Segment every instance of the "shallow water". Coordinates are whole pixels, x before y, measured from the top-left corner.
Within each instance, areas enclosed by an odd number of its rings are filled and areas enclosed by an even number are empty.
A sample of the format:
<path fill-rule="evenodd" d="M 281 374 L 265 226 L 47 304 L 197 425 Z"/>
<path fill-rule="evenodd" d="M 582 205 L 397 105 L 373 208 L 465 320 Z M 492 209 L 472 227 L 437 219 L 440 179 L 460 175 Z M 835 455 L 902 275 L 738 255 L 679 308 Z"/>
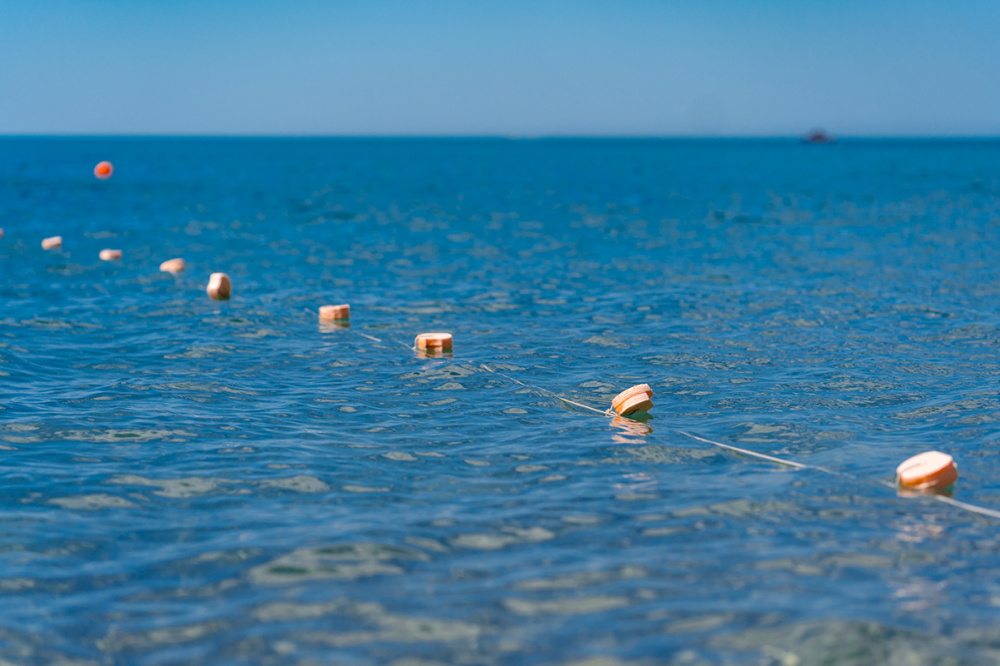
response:
<path fill-rule="evenodd" d="M 903 498 L 883 486 L 901 460 L 929 448 L 954 454 L 961 472 L 954 498 L 999 509 L 1000 327 L 1000 142 L 853 142 L 815 147 L 788 141 L 613 141 L 32 139 L 0 139 L 0 436 L 3 488 L 0 498 L 0 659 L 15 663 L 503 664 L 794 663 L 992 663 L 1000 658 L 1000 523 L 927 498 Z M 604 410 L 614 393 L 643 381 L 654 388 L 650 421 L 615 420 L 560 401 L 544 391 Z M 854 475 L 856 480 L 783 467 L 696 442 L 679 431 Z M 422 359 L 409 346 L 417 332 L 451 330 L 454 355 Z M 215 270 L 233 277 L 232 301 L 209 301 L 203 287 Z M 320 325 L 317 307 L 351 303 L 350 328 Z M 101 158 L 115 162 L 115 177 L 99 183 L 90 171 Z M 156 268 L 177 255 L 189 268 L 175 277 Z M 63 249 L 44 252 L 40 239 L 62 234 Z M 97 260 L 104 247 L 123 249 L 122 261 Z"/>

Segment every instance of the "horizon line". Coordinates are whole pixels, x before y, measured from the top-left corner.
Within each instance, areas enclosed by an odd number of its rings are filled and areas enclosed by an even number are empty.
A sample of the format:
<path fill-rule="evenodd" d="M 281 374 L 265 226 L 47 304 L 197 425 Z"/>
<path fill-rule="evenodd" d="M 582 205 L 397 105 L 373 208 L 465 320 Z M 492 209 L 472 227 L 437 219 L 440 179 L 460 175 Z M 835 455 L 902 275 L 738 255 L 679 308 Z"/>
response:
<path fill-rule="evenodd" d="M 809 134 L 739 134 L 725 135 L 705 134 L 498 134 L 485 133 L 479 134 L 365 134 L 251 133 L 77 133 L 63 132 L 43 133 L 21 132 L 6 133 L 0 132 L 0 139 L 36 138 L 41 139 L 278 139 L 401 140 L 484 140 L 507 141 L 584 140 L 612 140 L 741 141 L 804 141 Z M 951 140 L 958 141 L 993 141 L 1000 140 L 999 134 L 829 134 L 832 143 L 843 141 L 933 141 Z"/>

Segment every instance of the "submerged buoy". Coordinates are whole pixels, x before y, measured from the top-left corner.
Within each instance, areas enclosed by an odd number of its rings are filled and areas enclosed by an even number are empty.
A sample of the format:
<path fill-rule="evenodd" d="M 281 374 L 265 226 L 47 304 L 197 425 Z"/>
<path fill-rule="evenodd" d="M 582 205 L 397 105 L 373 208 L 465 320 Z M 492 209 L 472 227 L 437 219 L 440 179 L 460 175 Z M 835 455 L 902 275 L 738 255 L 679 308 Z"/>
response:
<path fill-rule="evenodd" d="M 58 248 L 62 246 L 63 240 L 61 236 L 56 236 L 52 237 L 49 237 L 42 240 L 41 245 L 44 250 L 48 250 Z"/>
<path fill-rule="evenodd" d="M 113 173 L 113 166 L 111 162 L 107 161 L 100 161 L 94 168 L 94 174 L 98 179 L 105 180 L 109 179 Z"/>
<path fill-rule="evenodd" d="M 643 412 L 647 412 L 654 406 L 650 399 L 653 393 L 650 387 L 646 384 L 640 384 L 627 389 L 616 396 L 612 401 L 612 407 L 615 412 L 621 416 L 628 416 L 635 413 Z"/>
<path fill-rule="evenodd" d="M 185 262 L 182 258 L 175 258 L 162 262 L 158 268 L 162 272 L 170 272 L 175 274 L 184 271 L 186 267 Z"/>
<path fill-rule="evenodd" d="M 428 352 L 443 352 L 452 350 L 453 337 L 451 333 L 443 332 L 436 332 L 434 333 L 425 333 L 417 335 L 414 343 L 417 350 Z"/>
<path fill-rule="evenodd" d="M 104 261 L 108 261 L 120 259 L 122 258 L 122 251 L 118 249 L 102 249 L 99 254 L 99 258 Z"/>
<path fill-rule="evenodd" d="M 329 322 L 348 319 L 350 318 L 350 304 L 340 304 L 338 305 L 327 305 L 319 307 L 319 320 Z"/>
<path fill-rule="evenodd" d="M 932 489 L 942 489 L 952 485 L 958 478 L 957 466 L 950 455 L 937 451 L 928 451 L 907 459 L 897 467 L 896 474 L 898 484 L 907 488 L 919 490 Z"/>
<path fill-rule="evenodd" d="M 231 292 L 231 283 L 227 274 L 223 273 L 211 273 L 210 280 L 206 288 L 209 297 L 215 300 L 226 300 L 230 298 Z"/>

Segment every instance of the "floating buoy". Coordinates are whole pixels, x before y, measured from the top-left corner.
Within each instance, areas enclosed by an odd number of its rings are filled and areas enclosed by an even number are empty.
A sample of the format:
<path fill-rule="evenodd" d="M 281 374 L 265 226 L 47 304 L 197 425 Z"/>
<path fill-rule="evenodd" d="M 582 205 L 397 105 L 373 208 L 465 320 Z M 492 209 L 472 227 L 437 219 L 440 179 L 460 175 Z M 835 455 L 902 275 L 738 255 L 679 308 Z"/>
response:
<path fill-rule="evenodd" d="M 63 240 L 61 236 L 56 236 L 52 237 L 49 237 L 42 240 L 41 245 L 44 250 L 48 250 L 58 248 L 62 246 Z"/>
<path fill-rule="evenodd" d="M 120 259 L 122 258 L 122 251 L 117 249 L 104 249 L 99 252 L 99 257 L 101 260 L 108 261 Z"/>
<path fill-rule="evenodd" d="M 223 273 L 212 273 L 208 284 L 206 290 L 210 298 L 217 300 L 225 300 L 230 298 L 231 290 L 231 283 L 227 274 Z"/>
<path fill-rule="evenodd" d="M 950 455 L 936 451 L 928 451 L 907 459 L 897 467 L 896 474 L 898 484 L 907 488 L 920 490 L 929 489 L 942 489 L 952 485 L 958 478 L 957 466 Z"/>
<path fill-rule="evenodd" d="M 113 173 L 113 165 L 108 161 L 100 161 L 94 168 L 94 174 L 98 179 L 105 180 L 109 179 Z"/>
<path fill-rule="evenodd" d="M 181 258 L 174 258 L 161 263 L 159 269 L 162 272 L 170 272 L 175 274 L 184 271 L 186 266 L 185 261 Z"/>
<path fill-rule="evenodd" d="M 445 332 L 438 332 L 434 333 L 429 333 L 419 334 L 415 339 L 415 346 L 418 350 L 426 352 L 440 352 L 451 351 L 453 340 L 452 334 Z"/>
<path fill-rule="evenodd" d="M 3 228 L 0 228 L 0 238 L 3 238 L 4 234 L 4 232 Z"/>
<path fill-rule="evenodd" d="M 349 319 L 350 315 L 350 304 L 342 304 L 338 305 L 327 305 L 319 307 L 319 320 L 330 322 L 340 320 Z"/>
<path fill-rule="evenodd" d="M 628 416 L 635 413 L 642 412 L 647 412 L 654 406 L 650 399 L 653 393 L 648 384 L 640 384 L 627 389 L 616 396 L 612 401 L 612 407 L 615 412 L 621 416 Z"/>

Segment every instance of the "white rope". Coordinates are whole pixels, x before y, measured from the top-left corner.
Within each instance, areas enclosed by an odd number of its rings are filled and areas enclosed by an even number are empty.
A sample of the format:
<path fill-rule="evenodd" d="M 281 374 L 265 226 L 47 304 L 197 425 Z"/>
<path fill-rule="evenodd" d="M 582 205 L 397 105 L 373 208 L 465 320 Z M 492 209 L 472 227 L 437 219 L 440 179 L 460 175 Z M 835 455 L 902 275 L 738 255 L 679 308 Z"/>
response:
<path fill-rule="evenodd" d="M 829 473 L 836 473 L 825 468 L 817 467 L 775 457 L 734 446 L 718 442 L 704 438 L 682 431 L 677 430 L 678 433 L 699 441 L 746 455 L 766 460 L 779 464 L 801 469 L 817 469 Z"/>
<path fill-rule="evenodd" d="M 860 480 L 857 476 L 820 466 L 810 465 L 765 454 L 701 437 L 678 429 L 677 433 L 698 441 L 755 458 L 798 469 L 810 469 L 836 476 Z M 480 366 L 489 372 L 500 376 L 516 384 L 569 404 L 607 417 L 616 416 L 612 409 L 600 410 L 585 404 L 570 400 L 544 388 L 527 384 L 513 377 L 497 371 L 486 364 Z M 994 510 L 957 500 L 947 496 L 938 494 L 921 494 L 921 496 L 936 500 L 966 511 L 1000 520 L 1000 511 Z M 876 480 L 875 482 L 895 491 L 899 486 L 883 480 Z M 377 342 L 384 342 L 378 338 L 356 331 L 361 336 Z M 415 350 L 413 346 L 395 340 L 391 340 L 405 348 Z"/>
<path fill-rule="evenodd" d="M 352 332 L 374 342 L 383 343 L 383 339 L 364 333 L 355 329 L 348 329 Z M 399 340 L 392 340 L 390 341 L 400 345 L 407 349 L 413 350 L 414 347 L 398 341 Z M 315 314 L 315 311 L 304 307 L 303 311 L 311 314 Z M 348 328 L 346 325 L 344 328 Z"/>
<path fill-rule="evenodd" d="M 692 438 L 696 440 L 758 458 L 801 469 L 811 469 L 837 476 L 860 480 L 857 476 L 823 467 L 804 464 L 763 454 L 699 437 L 683 431 L 678 431 L 678 433 Z M 994 510 L 953 499 L 945 495 L 933 493 L 914 493 L 922 497 L 927 497 L 970 512 L 994 518 L 1000 519 L 1000 511 Z M 893 483 L 879 479 L 873 482 L 896 491 L 899 487 L 898 483 Z"/>
<path fill-rule="evenodd" d="M 1000 511 L 998 511 L 959 501 L 944 495 L 928 495 L 934 499 L 967 511 L 994 518 L 1000 519 Z"/>
<path fill-rule="evenodd" d="M 539 387 L 526 384 L 514 378 L 499 372 L 491 368 L 485 364 L 481 364 L 483 368 L 492 373 L 496 374 L 524 387 L 534 390 L 555 398 L 566 403 L 589 410 L 593 412 L 607 416 L 611 416 L 610 410 L 603 411 L 584 404 L 573 401 L 565 398 L 545 389 Z"/>
<path fill-rule="evenodd" d="M 359 331 L 354 331 L 359 335 L 368 339 L 374 341 L 381 343 L 385 340 L 369 335 L 368 335 Z M 399 341 L 394 339 L 390 339 L 389 341 L 397 344 L 407 349 L 415 351 L 415 347 Z"/>

